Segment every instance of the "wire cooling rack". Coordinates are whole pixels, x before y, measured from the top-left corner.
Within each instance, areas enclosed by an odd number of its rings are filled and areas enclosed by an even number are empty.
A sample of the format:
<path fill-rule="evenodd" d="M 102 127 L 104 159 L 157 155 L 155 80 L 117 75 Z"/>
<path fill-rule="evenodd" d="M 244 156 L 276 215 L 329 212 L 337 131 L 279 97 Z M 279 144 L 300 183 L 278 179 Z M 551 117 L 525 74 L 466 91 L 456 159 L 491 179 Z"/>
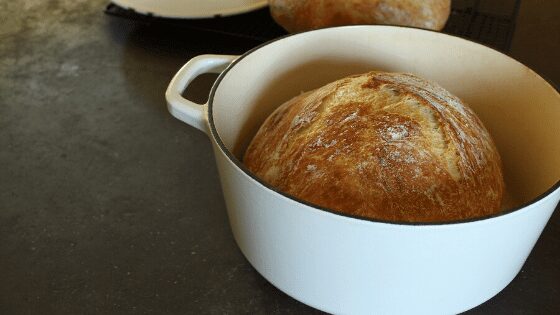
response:
<path fill-rule="evenodd" d="M 453 0 L 452 5 L 452 11 L 443 32 L 472 40 L 486 45 L 507 53 L 510 47 L 515 25 L 520 0 L 502 1 L 499 9 L 494 8 L 490 11 L 485 2 L 478 0 Z M 218 33 L 260 42 L 264 42 L 286 34 L 284 30 L 276 24 L 271 17 L 267 8 L 243 14 L 225 17 L 217 16 L 213 18 L 201 19 L 175 19 L 156 17 L 150 14 L 140 14 L 131 9 L 126 9 L 111 3 L 105 8 L 105 13 L 109 15 L 132 20 L 145 24 L 154 24 L 193 29 L 197 31 Z"/>

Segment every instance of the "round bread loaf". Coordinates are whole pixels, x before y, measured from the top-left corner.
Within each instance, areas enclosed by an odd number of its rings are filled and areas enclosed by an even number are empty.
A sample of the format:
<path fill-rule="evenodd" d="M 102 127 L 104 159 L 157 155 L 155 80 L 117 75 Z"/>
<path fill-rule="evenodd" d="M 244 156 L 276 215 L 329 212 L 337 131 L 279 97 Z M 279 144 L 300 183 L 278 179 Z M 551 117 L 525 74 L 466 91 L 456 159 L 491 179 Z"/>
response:
<path fill-rule="evenodd" d="M 435 30 L 442 30 L 450 14 L 450 0 L 428 0 L 424 1 L 412 0 L 350 0 L 346 1 L 336 0 L 269 0 L 270 12 L 275 21 L 289 32 L 298 32 L 333 26 L 365 24 L 381 24 L 411 26 Z"/>
<path fill-rule="evenodd" d="M 493 214 L 499 211 L 504 188 L 499 154 L 489 134 L 477 116 L 458 98 L 438 85 L 411 74 L 399 73 L 371 72 L 366 74 L 347 77 L 296 97 L 277 108 L 266 120 L 252 140 L 244 156 L 243 162 L 254 174 L 279 190 L 308 202 L 352 215 L 391 221 L 426 222 L 461 220 Z"/>

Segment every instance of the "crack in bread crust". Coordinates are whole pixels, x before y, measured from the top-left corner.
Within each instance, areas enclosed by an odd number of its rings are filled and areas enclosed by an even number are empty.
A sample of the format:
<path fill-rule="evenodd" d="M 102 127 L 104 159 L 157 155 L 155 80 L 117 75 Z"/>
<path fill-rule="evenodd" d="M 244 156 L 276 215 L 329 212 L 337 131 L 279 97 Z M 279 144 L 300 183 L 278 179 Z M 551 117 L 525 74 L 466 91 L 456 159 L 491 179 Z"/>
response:
<path fill-rule="evenodd" d="M 490 136 L 474 112 L 459 99 L 438 85 L 409 74 L 376 72 L 345 78 L 296 97 L 279 107 L 263 124 L 246 151 L 244 161 L 247 167 L 259 177 L 280 190 L 312 203 L 346 213 L 379 219 L 418 222 L 463 219 L 488 215 L 499 211 L 504 188 L 500 158 Z"/>

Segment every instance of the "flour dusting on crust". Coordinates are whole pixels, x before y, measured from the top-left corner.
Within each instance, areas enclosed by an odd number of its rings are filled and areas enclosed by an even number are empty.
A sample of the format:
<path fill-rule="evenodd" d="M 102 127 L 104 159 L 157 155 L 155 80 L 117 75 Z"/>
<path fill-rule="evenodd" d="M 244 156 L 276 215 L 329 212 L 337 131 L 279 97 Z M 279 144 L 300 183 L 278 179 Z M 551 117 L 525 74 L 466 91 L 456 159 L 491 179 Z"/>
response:
<path fill-rule="evenodd" d="M 280 190 L 312 203 L 351 214 L 379 219 L 413 221 L 437 221 L 469 218 L 491 214 L 499 210 L 504 187 L 499 156 L 490 136 L 473 111 L 457 97 L 438 85 L 411 74 L 401 73 L 371 72 L 366 74 L 348 77 L 298 96 L 279 107 L 265 122 L 251 143 L 244 157 L 244 162 L 252 172 Z"/>

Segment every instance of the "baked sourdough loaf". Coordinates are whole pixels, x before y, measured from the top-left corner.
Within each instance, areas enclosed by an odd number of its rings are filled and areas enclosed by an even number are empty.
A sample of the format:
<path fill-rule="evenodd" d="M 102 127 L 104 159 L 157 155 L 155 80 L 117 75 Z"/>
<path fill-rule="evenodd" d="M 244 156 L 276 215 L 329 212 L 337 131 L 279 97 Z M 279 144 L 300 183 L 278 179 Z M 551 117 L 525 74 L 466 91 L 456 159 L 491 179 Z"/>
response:
<path fill-rule="evenodd" d="M 251 142 L 243 157 L 244 164 L 258 177 L 281 191 L 308 202 L 352 215 L 391 221 L 426 222 L 461 220 L 493 214 L 499 211 L 504 188 L 500 158 L 489 134 L 474 112 L 458 98 L 438 85 L 411 74 L 399 73 L 371 72 L 366 74 L 351 76 L 295 97 L 279 107 L 268 117 Z"/>
<path fill-rule="evenodd" d="M 442 30 L 449 16 L 451 4 L 451 0 L 428 0 L 424 1 L 414 0 L 314 0 L 269 0 L 270 12 L 275 21 L 289 32 L 298 32 L 333 26 L 364 24 L 381 24 L 410 26 L 434 30 Z"/>

